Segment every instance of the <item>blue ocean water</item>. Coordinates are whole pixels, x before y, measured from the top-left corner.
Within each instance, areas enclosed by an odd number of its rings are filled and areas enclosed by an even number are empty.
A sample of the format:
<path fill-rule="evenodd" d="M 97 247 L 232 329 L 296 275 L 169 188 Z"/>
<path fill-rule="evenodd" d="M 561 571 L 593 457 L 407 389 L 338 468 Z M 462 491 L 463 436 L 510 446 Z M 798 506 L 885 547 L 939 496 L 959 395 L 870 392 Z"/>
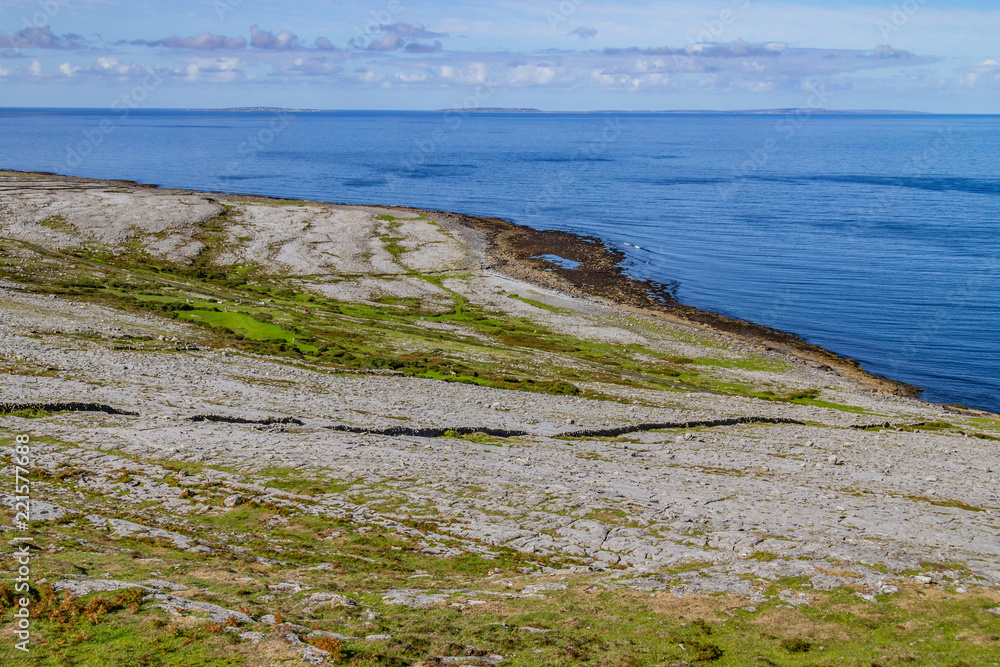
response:
<path fill-rule="evenodd" d="M 687 304 L 786 330 L 860 362 L 871 371 L 924 387 L 926 399 L 1000 411 L 1000 117 L 839 115 L 490 114 L 375 112 L 322 113 L 36 110 L 0 109 L 0 168 L 47 171 L 99 178 L 121 178 L 167 186 L 352 203 L 396 204 L 502 217 L 538 228 L 568 230 L 598 236 L 627 253 L 629 270 L 636 276 L 679 283 L 678 297 Z"/>

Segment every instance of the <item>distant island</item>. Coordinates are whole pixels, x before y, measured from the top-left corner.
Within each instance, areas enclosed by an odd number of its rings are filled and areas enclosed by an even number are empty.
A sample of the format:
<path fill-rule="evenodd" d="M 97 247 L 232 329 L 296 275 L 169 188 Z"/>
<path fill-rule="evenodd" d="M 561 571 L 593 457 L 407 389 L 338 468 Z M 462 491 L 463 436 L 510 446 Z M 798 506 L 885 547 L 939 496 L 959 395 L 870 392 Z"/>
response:
<path fill-rule="evenodd" d="M 298 109 L 274 107 L 236 107 L 232 108 L 215 109 L 216 111 L 233 112 L 293 112 L 297 113 L 312 112 L 320 112 L 324 110 L 312 109 Z"/>
<path fill-rule="evenodd" d="M 452 112 L 475 113 L 552 113 L 533 108 L 515 108 L 493 107 L 483 107 L 481 108 L 452 108 L 439 110 L 439 112 L 445 113 Z"/>
<path fill-rule="evenodd" d="M 666 114 L 689 115 L 693 114 L 714 115 L 764 115 L 799 114 L 807 113 L 833 115 L 934 115 L 927 112 L 892 110 L 832 110 L 808 107 L 796 108 L 734 110 L 617 110 L 613 109 L 581 111 L 547 111 L 531 108 L 507 108 L 486 107 L 474 109 L 445 109 L 437 111 L 443 113 L 452 112 L 475 113 L 528 113 L 551 114 L 605 114 L 609 113 L 624 114 Z"/>

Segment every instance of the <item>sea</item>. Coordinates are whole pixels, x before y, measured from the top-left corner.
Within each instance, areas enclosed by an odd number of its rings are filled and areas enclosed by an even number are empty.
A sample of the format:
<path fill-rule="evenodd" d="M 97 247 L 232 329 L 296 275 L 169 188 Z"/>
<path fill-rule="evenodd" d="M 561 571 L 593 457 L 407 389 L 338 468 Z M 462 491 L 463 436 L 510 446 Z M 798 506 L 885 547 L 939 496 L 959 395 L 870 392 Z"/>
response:
<path fill-rule="evenodd" d="M 859 361 L 869 371 L 925 388 L 924 399 L 1000 412 L 1000 117 L 886 114 L 780 113 L 613 113 L 329 112 L 156 110 L 123 108 L 112 110 L 0 109 L 0 168 L 136 181 L 162 186 L 358 204 L 401 205 L 505 218 L 534 228 L 564 230 L 600 238 L 625 254 L 627 271 L 636 277 L 676 284 L 677 296 L 685 304 L 796 333 L 805 340 Z"/>

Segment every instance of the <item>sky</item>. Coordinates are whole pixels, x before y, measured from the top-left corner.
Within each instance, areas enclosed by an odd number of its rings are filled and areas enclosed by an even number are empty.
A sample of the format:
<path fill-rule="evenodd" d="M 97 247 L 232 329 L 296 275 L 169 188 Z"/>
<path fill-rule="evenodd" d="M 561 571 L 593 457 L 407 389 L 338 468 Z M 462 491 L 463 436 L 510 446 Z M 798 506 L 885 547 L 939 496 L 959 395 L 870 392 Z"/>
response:
<path fill-rule="evenodd" d="M 981 0 L 708 1 L 504 0 L 480 1 L 359 0 L 275 2 L 263 0 L 2 0 L 0 7 L 0 107 L 75 107 L 218 108 L 256 106 L 321 109 L 426 109 L 492 107 L 527 107 L 553 111 L 613 110 L 756 109 L 818 107 L 830 109 L 890 109 L 947 113 L 1000 113 L 1000 2 Z"/>

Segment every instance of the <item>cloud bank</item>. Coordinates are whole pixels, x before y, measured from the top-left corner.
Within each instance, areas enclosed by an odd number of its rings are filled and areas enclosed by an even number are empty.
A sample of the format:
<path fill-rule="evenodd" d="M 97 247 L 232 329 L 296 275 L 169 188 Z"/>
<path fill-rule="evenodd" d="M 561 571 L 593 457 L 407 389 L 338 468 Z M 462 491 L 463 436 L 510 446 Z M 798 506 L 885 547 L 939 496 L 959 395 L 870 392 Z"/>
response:
<path fill-rule="evenodd" d="M 69 50 L 77 50 L 86 48 L 85 40 L 82 36 L 71 33 L 60 36 L 54 34 L 49 26 L 43 27 L 32 27 L 26 28 L 11 36 L 0 33 L 0 48 L 11 48 Z"/>

